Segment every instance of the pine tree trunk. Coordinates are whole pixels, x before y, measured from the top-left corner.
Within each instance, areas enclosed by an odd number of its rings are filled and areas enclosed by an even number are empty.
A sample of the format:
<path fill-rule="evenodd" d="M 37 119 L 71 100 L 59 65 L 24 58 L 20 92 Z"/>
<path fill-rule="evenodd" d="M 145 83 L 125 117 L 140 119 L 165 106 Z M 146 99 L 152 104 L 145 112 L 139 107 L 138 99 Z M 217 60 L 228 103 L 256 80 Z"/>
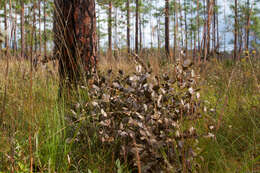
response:
<path fill-rule="evenodd" d="M 44 57 L 47 58 L 47 42 L 46 27 L 46 19 L 47 15 L 46 10 L 46 0 L 44 0 L 44 13 L 43 11 L 44 15 L 43 21 L 44 25 L 44 29 L 43 33 L 44 41 Z"/>
<path fill-rule="evenodd" d="M 54 31 L 55 35 L 54 40 L 55 47 L 54 48 L 54 52 L 55 58 L 59 60 L 59 72 L 61 83 L 61 91 L 65 84 L 70 86 L 73 85 L 75 86 L 83 82 L 90 77 L 92 72 L 96 70 L 97 56 L 96 57 L 97 52 L 96 15 L 95 8 L 95 0 L 73 0 L 69 1 L 65 0 L 55 0 L 54 25 Z"/>
<path fill-rule="evenodd" d="M 17 13 L 18 15 L 17 10 L 16 8 L 15 18 L 14 25 L 14 39 L 13 39 L 14 53 L 15 57 L 17 54 L 17 31 L 16 33 L 17 29 Z"/>
<path fill-rule="evenodd" d="M 246 34 L 246 47 L 245 47 L 247 51 L 249 47 L 249 42 L 250 28 L 250 17 L 251 13 L 250 4 L 249 0 L 247 0 L 247 19 Z"/>
<path fill-rule="evenodd" d="M 139 2 L 140 1 L 136 0 L 136 14 L 135 29 L 135 52 L 137 55 L 139 51 L 138 48 L 138 42 L 139 44 L 138 38 L 138 34 L 139 28 L 138 27 L 139 23 L 138 19 L 139 21 Z"/>
<path fill-rule="evenodd" d="M 235 0 L 235 4 L 234 11 L 235 9 L 235 14 L 234 21 L 235 19 L 234 30 L 234 59 L 237 59 L 237 39 L 238 33 L 237 26 L 238 28 L 238 23 L 237 19 L 238 15 L 237 12 L 238 14 L 237 9 L 237 0 Z"/>
<path fill-rule="evenodd" d="M 41 56 L 41 51 L 42 45 L 41 38 L 42 40 L 41 33 L 41 0 L 38 0 L 38 11 L 39 9 L 38 13 L 39 12 L 38 16 L 39 28 L 39 56 Z"/>
<path fill-rule="evenodd" d="M 198 53 L 199 51 L 198 60 L 199 65 L 201 61 L 200 48 L 200 21 L 199 6 L 199 0 L 197 0 L 197 25 L 198 29 L 197 30 L 198 34 L 197 32 L 198 40 Z"/>
<path fill-rule="evenodd" d="M 226 33 L 225 31 L 223 36 L 224 48 L 224 54 L 226 51 Z M 226 24 L 226 0 L 224 0 L 224 21 Z"/>
<path fill-rule="evenodd" d="M 207 42 L 207 52 L 204 58 L 205 58 L 206 61 L 207 56 L 210 51 L 211 47 L 211 43 L 210 45 L 211 41 L 211 18 L 212 12 L 211 14 L 212 3 L 210 3 L 214 0 L 207 0 L 207 8 L 208 12 L 207 19 L 207 40 L 206 38 Z"/>
<path fill-rule="evenodd" d="M 139 52 L 143 51 L 142 50 L 142 31 L 141 18 L 141 14 L 139 14 Z"/>
<path fill-rule="evenodd" d="M 204 47 L 204 62 L 206 62 L 208 54 L 209 54 L 210 50 L 210 43 L 211 37 L 210 33 L 211 29 L 211 18 L 213 9 L 212 8 L 212 0 L 207 0 L 207 25 L 206 29 L 207 27 L 207 32 L 205 40 L 205 46 L 207 47 Z"/>
<path fill-rule="evenodd" d="M 108 16 L 108 55 L 111 59 L 112 53 L 112 0 L 109 1 Z"/>
<path fill-rule="evenodd" d="M 130 54 L 130 0 L 127 0 L 126 6 L 127 10 L 127 46 L 128 54 Z"/>
<path fill-rule="evenodd" d="M 97 37 L 97 45 L 98 57 L 100 57 L 101 49 L 100 44 L 101 46 L 100 42 L 101 38 L 101 34 L 100 21 L 100 10 L 98 7 L 97 12 L 97 32 L 98 30 Z"/>
<path fill-rule="evenodd" d="M 185 16 L 184 17 L 185 19 L 184 18 L 185 22 L 185 51 L 187 55 L 188 43 L 188 35 L 187 20 L 187 5 L 186 0 L 184 0 L 184 9 L 185 7 L 184 11 L 185 15 L 184 13 Z"/>
<path fill-rule="evenodd" d="M 12 13 L 13 15 L 12 8 L 12 2 L 13 1 L 9 0 L 9 14 L 10 24 L 11 22 L 10 27 L 11 35 L 9 39 L 10 46 L 9 44 L 10 48 L 12 48 L 12 42 L 13 36 L 14 32 L 13 34 L 13 29 L 14 25 L 13 27 L 14 22 L 13 24 L 13 18 Z"/>
<path fill-rule="evenodd" d="M 29 14 L 28 16 L 29 10 L 28 6 L 25 11 L 26 15 L 25 13 L 25 33 L 24 31 L 25 35 L 24 34 L 25 42 L 25 52 L 24 54 L 26 59 L 30 58 L 29 57 L 29 40 L 30 30 L 28 29 L 29 23 L 29 16 L 28 18 Z"/>
<path fill-rule="evenodd" d="M 213 48 L 215 54 L 216 48 L 216 2 L 217 1 L 213 0 L 213 32 L 212 30 L 213 34 Z"/>
<path fill-rule="evenodd" d="M 217 27 L 217 32 L 216 30 L 217 34 L 217 50 L 215 51 L 219 52 L 220 43 L 219 40 L 220 40 L 219 37 L 219 8 L 216 13 L 216 21 L 217 25 L 216 23 Z M 219 1 L 215 0 L 216 2 L 217 8 L 218 6 L 218 2 Z"/>
<path fill-rule="evenodd" d="M 21 34 L 21 56 L 23 59 L 24 55 L 24 1 L 23 0 L 19 1 L 21 2 L 21 15 L 20 19 L 21 25 L 21 32 L 20 30 Z"/>
<path fill-rule="evenodd" d="M 33 33 L 32 37 L 34 37 L 34 52 L 36 56 L 37 50 L 37 40 L 36 25 L 36 11 L 37 5 L 36 0 L 34 0 L 33 5 L 33 23 L 32 28 L 33 26 L 32 33 L 33 31 L 32 35 Z"/>
<path fill-rule="evenodd" d="M 160 17 L 157 17 L 157 43 L 158 53 L 160 51 L 160 47 L 161 43 L 160 38 Z"/>
<path fill-rule="evenodd" d="M 165 50 L 168 57 L 170 54 L 169 39 L 169 0 L 165 0 Z"/>
<path fill-rule="evenodd" d="M 175 17 L 174 15 L 175 19 L 174 18 L 175 23 L 174 21 L 175 24 L 174 29 L 175 27 L 174 36 L 174 56 L 173 61 L 175 61 L 178 57 L 178 37 L 177 39 L 178 33 L 178 11 L 177 4 L 177 0 L 174 1 L 174 5 L 175 11 L 174 9 L 175 13 Z"/>
<path fill-rule="evenodd" d="M 180 18 L 180 28 L 184 28 L 183 27 L 183 16 L 182 12 L 183 14 L 183 9 L 181 5 L 180 6 L 180 12 L 179 10 Z M 181 45 L 182 49 L 184 46 L 184 39 L 183 41 L 184 38 L 182 29 L 181 29 L 180 33 Z M 178 0 L 178 3 L 181 4 L 181 0 Z M 175 31 L 175 28 L 174 29 Z"/>
<path fill-rule="evenodd" d="M 35 19 L 36 21 L 35 16 L 35 11 L 36 5 L 35 0 L 33 2 L 33 20 L 32 27 L 30 27 L 30 33 L 31 31 L 30 35 L 31 39 L 30 37 L 30 55 L 31 67 L 31 71 L 33 67 L 32 68 L 33 62 L 33 53 L 36 53 L 36 47 L 37 47 L 35 44 L 35 52 L 33 52 L 33 41 L 34 39 L 36 45 L 36 39 L 34 33 L 35 35 L 35 23 L 36 23 Z"/>
<path fill-rule="evenodd" d="M 5 32 L 7 32 L 8 27 L 7 24 L 7 4 L 6 0 L 5 0 L 4 5 L 5 3 L 4 8 L 4 24 Z M 7 50 L 9 46 L 8 41 L 8 37 L 6 33 L 5 37 L 5 47 Z"/>

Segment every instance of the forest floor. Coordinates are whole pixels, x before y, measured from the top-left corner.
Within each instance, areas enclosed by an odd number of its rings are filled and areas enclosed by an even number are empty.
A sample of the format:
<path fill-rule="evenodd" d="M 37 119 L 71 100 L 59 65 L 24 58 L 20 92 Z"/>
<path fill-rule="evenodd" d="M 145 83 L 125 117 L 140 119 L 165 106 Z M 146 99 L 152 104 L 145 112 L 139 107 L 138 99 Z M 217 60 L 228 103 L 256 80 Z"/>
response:
<path fill-rule="evenodd" d="M 81 141 L 76 141 L 76 146 L 65 137 L 72 131 L 67 130 L 75 125 L 75 122 L 70 123 L 66 123 L 66 112 L 70 110 L 66 100 L 58 99 L 58 94 L 59 84 L 58 80 L 57 69 L 50 63 L 45 66 L 39 66 L 37 71 L 30 72 L 30 62 L 13 59 L 6 59 L 4 58 L 0 60 L 0 88 L 0 172 L 16 172 L 23 173 L 30 172 L 31 167 L 30 162 L 33 161 L 34 165 L 32 165 L 35 172 L 97 172 L 131 172 L 132 169 L 125 163 L 121 162 L 111 154 L 113 149 L 105 146 L 99 145 L 95 138 L 91 139 L 88 144 L 82 144 Z M 239 61 L 211 59 L 208 63 L 200 67 L 194 67 L 200 75 L 199 85 L 201 98 L 207 106 L 209 110 L 199 122 L 198 127 L 199 131 L 207 131 L 210 127 L 218 129 L 214 131 L 212 140 L 201 138 L 198 139 L 200 150 L 198 154 L 199 162 L 199 167 L 196 172 L 221 172 L 225 173 L 242 172 L 260 172 L 260 61 L 260 57 L 254 57 L 251 55 L 244 57 Z M 112 68 L 116 70 L 122 69 L 128 72 L 135 70 L 135 65 L 122 60 L 108 62 L 101 59 L 99 67 L 102 72 Z M 163 70 L 168 71 L 167 66 L 156 58 L 150 58 L 149 61 L 154 73 L 160 74 Z M 82 94 L 75 99 L 83 99 L 87 100 L 86 96 Z M 77 134 L 77 129 L 73 133 Z"/>

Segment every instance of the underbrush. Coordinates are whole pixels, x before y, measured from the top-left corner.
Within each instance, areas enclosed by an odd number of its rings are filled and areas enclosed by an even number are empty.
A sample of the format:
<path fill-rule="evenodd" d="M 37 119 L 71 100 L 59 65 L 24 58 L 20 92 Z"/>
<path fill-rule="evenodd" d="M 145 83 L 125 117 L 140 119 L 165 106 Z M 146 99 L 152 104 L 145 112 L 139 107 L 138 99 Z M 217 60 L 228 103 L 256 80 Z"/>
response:
<path fill-rule="evenodd" d="M 70 99 L 71 103 L 58 98 L 58 81 L 55 69 L 51 71 L 40 66 L 37 72 L 30 73 L 30 64 L 26 61 L 19 61 L 12 59 L 8 62 L 4 59 L 0 61 L 1 70 L 0 76 L 0 172 L 30 172 L 31 167 L 34 171 L 43 172 L 135 172 L 137 168 L 133 169 L 128 161 L 120 160 L 118 154 L 114 152 L 118 147 L 121 141 L 117 141 L 112 145 L 103 144 L 99 139 L 99 135 L 93 125 L 93 120 L 86 118 L 79 118 L 81 113 L 71 109 L 71 105 L 84 104 L 90 99 L 86 92 L 86 88 L 79 88 L 79 92 Z M 211 139 L 202 137 L 198 138 L 197 151 L 197 172 L 260 172 L 260 166 L 260 93 L 259 89 L 260 71 L 260 61 L 247 58 L 239 62 L 213 60 L 203 67 L 199 85 L 202 103 L 206 110 L 196 126 L 199 134 L 210 134 Z M 135 65 L 122 60 L 118 65 L 100 61 L 100 70 L 105 72 L 112 68 L 115 72 L 122 68 L 128 75 L 135 70 Z M 148 60 L 155 74 L 160 74 L 169 71 L 170 64 L 162 66 L 157 58 Z M 79 132 L 88 125 L 85 132 L 89 135 L 79 136 Z M 68 119 L 68 114 L 79 116 L 74 119 Z M 32 159 L 34 164 L 30 165 Z"/>

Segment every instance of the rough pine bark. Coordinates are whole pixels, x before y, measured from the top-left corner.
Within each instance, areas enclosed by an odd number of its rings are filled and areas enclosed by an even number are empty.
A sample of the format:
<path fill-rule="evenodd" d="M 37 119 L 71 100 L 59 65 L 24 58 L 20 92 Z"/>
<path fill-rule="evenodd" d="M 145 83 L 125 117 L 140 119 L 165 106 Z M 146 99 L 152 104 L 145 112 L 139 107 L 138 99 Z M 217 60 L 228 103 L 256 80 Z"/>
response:
<path fill-rule="evenodd" d="M 97 40 L 96 25 L 95 0 L 55 0 L 54 25 L 54 31 L 55 35 L 54 40 L 55 45 L 54 50 L 54 58 L 57 58 L 59 61 L 59 72 L 61 83 L 61 90 L 64 86 L 64 84 L 68 85 L 77 85 L 83 81 L 90 76 L 92 72 L 96 70 L 97 56 Z"/>

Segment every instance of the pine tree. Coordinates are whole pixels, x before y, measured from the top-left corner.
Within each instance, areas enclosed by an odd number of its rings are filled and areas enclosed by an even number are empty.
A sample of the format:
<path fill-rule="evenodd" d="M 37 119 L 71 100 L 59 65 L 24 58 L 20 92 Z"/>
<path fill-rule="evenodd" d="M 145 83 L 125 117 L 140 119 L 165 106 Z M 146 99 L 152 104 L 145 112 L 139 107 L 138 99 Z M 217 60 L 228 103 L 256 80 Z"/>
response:
<path fill-rule="evenodd" d="M 165 49 L 167 56 L 170 56 L 170 52 L 169 39 L 169 0 L 165 0 Z"/>
<path fill-rule="evenodd" d="M 97 48 L 96 25 L 95 0 L 77 0 L 69 1 L 59 0 L 55 0 L 54 27 L 54 34 L 55 32 L 54 43 L 55 43 L 54 54 L 59 61 L 59 72 L 61 80 L 61 86 L 64 86 L 64 84 L 77 84 L 89 75 L 96 68 Z"/>

